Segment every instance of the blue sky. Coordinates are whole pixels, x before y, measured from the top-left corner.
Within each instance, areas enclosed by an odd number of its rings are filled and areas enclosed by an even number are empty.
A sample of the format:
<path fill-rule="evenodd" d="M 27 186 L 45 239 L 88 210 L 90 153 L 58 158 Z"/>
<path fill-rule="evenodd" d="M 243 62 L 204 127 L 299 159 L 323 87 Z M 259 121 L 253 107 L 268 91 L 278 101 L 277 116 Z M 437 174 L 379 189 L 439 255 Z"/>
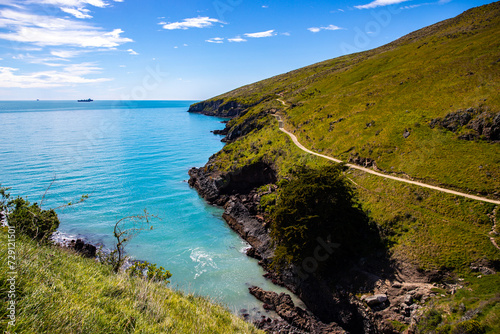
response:
<path fill-rule="evenodd" d="M 470 8 L 492 2 L 477 0 L 358 0 L 335 1 L 315 0 L 309 1 L 287 0 L 191 0 L 181 1 L 159 0 L 0 0 L 0 100 L 14 100 L 51 99 L 70 100 L 90 97 L 94 99 L 183 100 L 198 100 L 208 98 L 247 84 L 324 60 L 380 46 L 420 28 L 457 15 Z"/>

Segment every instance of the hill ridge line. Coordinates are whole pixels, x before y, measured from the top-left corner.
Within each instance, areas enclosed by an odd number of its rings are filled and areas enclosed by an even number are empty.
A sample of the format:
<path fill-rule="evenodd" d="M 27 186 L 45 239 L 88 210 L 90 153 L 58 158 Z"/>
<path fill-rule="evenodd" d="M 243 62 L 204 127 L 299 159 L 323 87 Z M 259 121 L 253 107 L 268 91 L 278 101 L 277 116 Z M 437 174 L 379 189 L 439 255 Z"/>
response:
<path fill-rule="evenodd" d="M 468 194 L 432 185 L 417 181 L 409 180 L 381 173 L 367 168 L 352 164 L 346 164 L 345 165 L 350 168 L 360 170 L 367 173 L 381 177 L 397 181 L 415 185 L 426 188 L 471 199 L 494 204 L 500 205 L 500 201 L 490 199 L 478 196 Z M 289 136 L 294 144 L 300 149 L 305 152 L 337 163 L 344 163 L 343 161 L 338 159 L 314 152 L 308 149 L 299 142 L 296 136 L 288 131 L 284 127 L 284 122 L 280 115 L 273 115 L 278 121 L 279 130 L 283 132 Z M 277 100 L 286 107 L 288 107 L 285 101 L 278 99 Z"/>

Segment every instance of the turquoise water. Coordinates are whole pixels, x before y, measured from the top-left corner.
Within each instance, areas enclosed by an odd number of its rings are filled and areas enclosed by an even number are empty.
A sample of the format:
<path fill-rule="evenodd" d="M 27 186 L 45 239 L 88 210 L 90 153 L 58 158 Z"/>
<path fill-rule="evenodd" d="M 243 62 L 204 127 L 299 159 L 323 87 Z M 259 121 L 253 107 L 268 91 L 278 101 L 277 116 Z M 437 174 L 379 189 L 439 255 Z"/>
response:
<path fill-rule="evenodd" d="M 141 232 L 127 247 L 128 255 L 164 266 L 173 274 L 171 285 L 181 290 L 207 296 L 236 312 L 242 308 L 250 310 L 261 305 L 248 292 L 248 285 L 257 285 L 267 290 L 281 291 L 262 277 L 264 273 L 255 261 L 242 253 L 247 244 L 232 231 L 221 218 L 221 209 L 207 205 L 187 183 L 189 167 L 204 165 L 210 156 L 222 148 L 221 137 L 213 135 L 209 130 L 222 129 L 221 119 L 186 112 L 192 101 L 137 101 L 133 102 L 103 101 L 84 103 L 69 101 L 0 102 L 0 184 L 11 187 L 12 195 L 26 195 L 31 202 L 40 201 L 49 184 L 55 179 L 45 198 L 44 208 L 56 207 L 66 202 L 76 200 L 83 194 L 89 194 L 89 198 L 85 203 L 58 211 L 61 220 L 60 231 L 111 247 L 113 243 L 112 234 L 114 223 L 121 218 L 142 213 L 145 208 L 162 219 L 153 222 L 154 230 Z"/>

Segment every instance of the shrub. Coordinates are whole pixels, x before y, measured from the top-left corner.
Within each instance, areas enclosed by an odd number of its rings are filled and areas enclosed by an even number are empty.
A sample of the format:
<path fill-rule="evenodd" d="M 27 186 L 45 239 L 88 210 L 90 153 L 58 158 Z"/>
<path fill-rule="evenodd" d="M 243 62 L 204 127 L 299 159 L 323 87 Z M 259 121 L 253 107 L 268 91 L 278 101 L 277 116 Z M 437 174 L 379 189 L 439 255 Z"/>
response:
<path fill-rule="evenodd" d="M 167 280 L 173 275 L 169 271 L 162 267 L 157 268 L 157 265 L 145 261 L 143 262 L 135 262 L 127 271 L 130 276 L 134 276 L 146 278 L 149 280 L 157 282 L 163 282 L 167 284 L 171 282 Z"/>
<path fill-rule="evenodd" d="M 478 321 L 474 320 L 467 320 L 456 325 L 451 332 L 451 334 L 480 334 L 485 333 L 485 329 L 484 328 Z"/>
<path fill-rule="evenodd" d="M 8 224 L 16 229 L 16 231 L 38 241 L 47 241 L 50 237 L 57 229 L 60 222 L 54 209 L 43 210 L 36 202 L 32 204 L 26 199 L 19 197 L 9 202 L 8 205 L 11 209 L 8 215 Z"/>
<path fill-rule="evenodd" d="M 285 263 L 299 263 L 308 257 L 313 256 L 314 252 L 321 240 L 330 244 L 334 243 L 341 245 L 327 261 L 322 261 L 325 268 L 343 259 L 348 260 L 363 253 L 379 239 L 366 216 L 357 204 L 354 191 L 349 182 L 342 174 L 343 165 L 330 165 L 317 168 L 301 167 L 291 173 L 293 177 L 287 182 L 281 182 L 281 187 L 279 191 L 273 216 L 273 224 L 271 230 L 271 235 L 277 247 L 274 265 L 279 266 Z"/>

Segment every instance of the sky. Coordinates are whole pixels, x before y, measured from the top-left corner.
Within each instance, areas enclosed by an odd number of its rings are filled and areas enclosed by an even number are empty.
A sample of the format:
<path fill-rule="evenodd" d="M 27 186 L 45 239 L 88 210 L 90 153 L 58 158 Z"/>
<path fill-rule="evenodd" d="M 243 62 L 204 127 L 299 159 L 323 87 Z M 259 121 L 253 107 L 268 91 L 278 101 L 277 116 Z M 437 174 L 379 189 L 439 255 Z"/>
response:
<path fill-rule="evenodd" d="M 478 0 L 347 0 L 343 1 L 321 0 L 186 0 L 182 1 L 160 0 L 0 0 L 0 100 L 70 100 L 86 98 L 97 100 L 203 100 L 260 80 L 328 59 L 381 46 L 413 31 L 455 16 L 470 8 L 493 2 Z"/>

